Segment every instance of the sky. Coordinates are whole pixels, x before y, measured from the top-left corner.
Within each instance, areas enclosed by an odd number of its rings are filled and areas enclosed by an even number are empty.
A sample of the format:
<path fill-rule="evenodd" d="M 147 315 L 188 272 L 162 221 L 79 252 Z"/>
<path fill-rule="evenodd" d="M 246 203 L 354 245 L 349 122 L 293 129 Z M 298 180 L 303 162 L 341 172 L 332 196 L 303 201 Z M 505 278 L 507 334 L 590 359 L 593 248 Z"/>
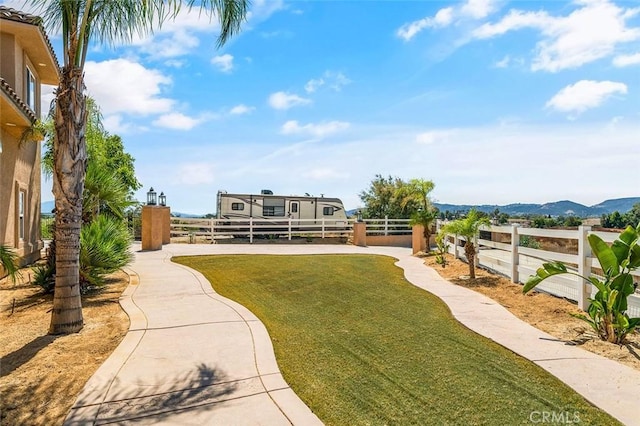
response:
<path fill-rule="evenodd" d="M 92 45 L 86 66 L 86 89 L 102 109 L 106 130 L 122 137 L 127 151 L 135 157 L 136 176 L 144 186 L 136 195 L 142 202 L 149 187 L 164 192 L 173 211 L 196 214 L 215 213 L 217 192 L 258 193 L 265 188 L 282 195 L 318 194 L 341 198 L 347 209 L 363 206 L 358 194 L 367 189 L 377 174 L 405 179 L 420 178 L 435 181 L 433 197 L 436 202 L 459 204 L 541 203 L 569 199 L 589 206 L 611 198 L 640 196 L 640 0 L 517 1 L 497 0 L 438 1 L 300 1 L 254 0 L 241 32 L 220 49 L 216 49 L 217 23 L 195 11 L 182 13 L 153 34 L 114 47 Z M 50 183 L 43 183 L 43 201 L 53 199 Z M 49 34 L 60 60 L 61 37 Z M 0 1 L 23 11 L 23 1 Z"/>

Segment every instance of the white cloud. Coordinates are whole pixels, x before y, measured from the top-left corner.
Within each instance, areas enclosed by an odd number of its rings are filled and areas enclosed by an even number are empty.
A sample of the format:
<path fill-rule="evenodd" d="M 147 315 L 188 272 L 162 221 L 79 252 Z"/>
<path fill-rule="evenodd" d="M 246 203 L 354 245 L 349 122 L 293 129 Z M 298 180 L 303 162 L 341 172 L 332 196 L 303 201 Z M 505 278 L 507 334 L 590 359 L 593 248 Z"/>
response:
<path fill-rule="evenodd" d="M 452 130 L 437 130 L 431 131 L 421 133 L 416 136 L 416 142 L 420 144 L 427 145 L 433 144 L 437 142 L 445 142 L 453 132 Z"/>
<path fill-rule="evenodd" d="M 619 67 L 623 67 L 627 66 L 640 64 L 640 52 L 635 54 L 625 55 L 620 55 L 614 58 L 613 62 L 614 66 Z"/>
<path fill-rule="evenodd" d="M 296 120 L 290 120 L 283 124 L 281 131 L 282 134 L 296 134 L 307 135 L 321 138 L 347 129 L 351 125 L 348 122 L 334 121 L 318 123 L 318 124 L 311 123 L 304 125 L 300 125 Z"/>
<path fill-rule="evenodd" d="M 109 132 L 113 134 L 119 134 L 126 133 L 131 130 L 131 126 L 125 123 L 123 123 L 123 119 L 122 115 L 118 114 L 114 114 L 103 117 L 102 122 L 105 129 Z"/>
<path fill-rule="evenodd" d="M 299 106 L 306 105 L 311 103 L 310 99 L 303 98 L 298 95 L 280 91 L 273 93 L 269 96 L 268 102 L 271 107 L 275 109 L 281 110 L 285 110 L 295 106 Z"/>
<path fill-rule="evenodd" d="M 169 67 L 178 68 L 178 69 L 184 67 L 187 61 L 175 59 L 169 59 L 164 62 L 165 65 Z"/>
<path fill-rule="evenodd" d="M 222 72 L 228 73 L 232 71 L 233 67 L 233 61 L 234 57 L 228 53 L 223 55 L 216 56 L 211 59 L 211 63 Z"/>
<path fill-rule="evenodd" d="M 453 7 L 448 7 L 439 10 L 433 17 L 428 17 L 402 25 L 396 32 L 396 35 L 406 41 L 410 41 L 413 37 L 426 28 L 435 28 L 448 26 L 453 20 Z"/>
<path fill-rule="evenodd" d="M 535 71 L 541 70 L 552 72 L 578 67 L 613 54 L 619 44 L 640 40 L 640 28 L 628 28 L 626 21 L 637 14 L 640 9 L 623 9 L 606 0 L 584 0 L 576 3 L 582 6 L 566 16 L 556 17 L 549 15 L 546 11 L 530 12 L 512 10 L 497 23 L 488 23 L 481 26 L 472 33 L 475 38 L 484 39 L 502 35 L 508 32 L 526 28 L 533 28 L 540 31 L 542 38 L 536 45 L 535 54 L 531 67 Z"/>
<path fill-rule="evenodd" d="M 458 5 L 439 9 L 433 17 L 431 16 L 402 25 L 396 32 L 396 36 L 406 41 L 410 40 L 423 30 L 429 28 L 443 28 L 449 26 L 456 21 L 471 20 L 478 20 L 487 17 L 498 9 L 497 5 L 500 0 L 468 0 L 463 3 Z"/>
<path fill-rule="evenodd" d="M 254 109 L 255 111 L 255 107 L 253 107 L 247 106 L 243 104 L 241 104 L 234 106 L 229 112 L 230 114 L 235 115 L 241 115 L 251 113 Z"/>
<path fill-rule="evenodd" d="M 124 59 L 116 59 L 100 62 L 88 61 L 85 66 L 85 79 L 88 93 L 96 100 L 102 111 L 106 115 L 118 113 L 128 113 L 144 115 L 164 113 L 170 110 L 174 104 L 174 100 L 161 96 L 162 87 L 172 84 L 170 77 L 164 75 L 159 71 L 146 68 L 139 63 Z"/>
<path fill-rule="evenodd" d="M 191 163 L 187 163 L 179 165 L 177 175 L 179 183 L 186 185 L 193 185 L 210 184 L 215 181 L 214 167 L 211 164 L 199 162 L 195 162 Z"/>
<path fill-rule="evenodd" d="M 55 92 L 56 86 L 47 85 L 41 84 L 41 118 L 44 119 L 47 117 L 51 109 L 52 103 L 55 98 Z"/>
<path fill-rule="evenodd" d="M 580 113 L 586 110 L 600 106 L 605 101 L 612 96 L 616 94 L 627 94 L 627 86 L 623 83 L 608 81 L 599 81 L 581 80 L 574 84 L 567 86 L 561 90 L 548 101 L 546 106 L 562 112 L 571 112 Z"/>
<path fill-rule="evenodd" d="M 163 114 L 154 121 L 153 120 L 153 124 L 160 127 L 177 130 L 189 130 L 201 123 L 205 120 L 202 118 L 195 118 L 187 116 L 181 113 L 174 112 L 174 113 Z"/>
<path fill-rule="evenodd" d="M 325 86 L 330 88 L 335 91 L 340 91 L 345 86 L 351 83 L 351 80 L 346 77 L 342 72 L 336 72 L 327 70 L 323 73 L 322 77 L 316 79 L 312 79 L 307 82 L 305 86 L 305 91 L 308 93 L 312 93 L 316 91 L 321 87 Z"/>
<path fill-rule="evenodd" d="M 496 0 L 468 0 L 461 8 L 461 13 L 469 16 L 475 19 L 481 19 L 486 17 L 492 13 L 497 9 L 496 4 Z"/>
<path fill-rule="evenodd" d="M 311 93 L 315 92 L 318 88 L 324 85 L 324 80 L 321 78 L 317 79 L 312 79 L 308 81 L 305 85 L 305 90 L 307 93 Z"/>
<path fill-rule="evenodd" d="M 508 56 L 507 54 L 504 58 L 494 64 L 495 67 L 498 68 L 507 68 L 509 65 L 511 61 L 509 54 Z"/>

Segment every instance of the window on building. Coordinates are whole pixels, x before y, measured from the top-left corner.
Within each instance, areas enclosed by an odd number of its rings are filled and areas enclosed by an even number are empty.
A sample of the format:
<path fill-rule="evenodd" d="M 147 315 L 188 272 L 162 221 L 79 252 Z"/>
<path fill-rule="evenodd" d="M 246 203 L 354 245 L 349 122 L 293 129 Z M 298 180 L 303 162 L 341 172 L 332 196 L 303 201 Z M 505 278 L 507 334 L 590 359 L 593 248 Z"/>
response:
<path fill-rule="evenodd" d="M 32 111 L 36 112 L 36 80 L 34 75 L 28 67 L 26 67 L 26 102 L 29 107 Z"/>
<path fill-rule="evenodd" d="M 23 190 L 19 190 L 18 197 L 18 239 L 21 241 L 25 239 L 25 208 L 26 192 Z"/>
<path fill-rule="evenodd" d="M 298 203 L 292 203 L 291 206 L 291 213 L 297 213 L 298 211 Z"/>
<path fill-rule="evenodd" d="M 334 207 L 330 206 L 328 207 L 324 207 L 323 210 L 323 215 L 326 216 L 330 216 L 334 214 Z"/>
<path fill-rule="evenodd" d="M 244 203 L 232 203 L 232 210 L 236 211 L 240 211 L 244 210 Z"/>
<path fill-rule="evenodd" d="M 263 204 L 263 216 L 278 216 L 282 217 L 285 216 L 285 198 L 265 198 Z"/>

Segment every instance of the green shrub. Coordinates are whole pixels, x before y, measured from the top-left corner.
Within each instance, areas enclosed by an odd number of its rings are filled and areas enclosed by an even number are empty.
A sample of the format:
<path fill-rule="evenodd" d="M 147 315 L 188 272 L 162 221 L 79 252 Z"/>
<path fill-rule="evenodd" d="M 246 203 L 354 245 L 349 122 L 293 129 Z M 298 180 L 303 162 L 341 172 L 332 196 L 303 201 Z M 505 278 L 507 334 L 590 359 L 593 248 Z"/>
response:
<path fill-rule="evenodd" d="M 33 284 L 38 286 L 42 288 L 45 293 L 53 293 L 55 286 L 55 268 L 48 264 L 42 264 L 44 265 L 39 265 L 32 269 L 34 273 L 33 280 Z"/>
<path fill-rule="evenodd" d="M 132 259 L 132 255 L 129 250 L 131 243 L 131 236 L 124 221 L 103 215 L 98 215 L 94 221 L 87 225 L 83 226 L 81 233 L 80 268 L 81 287 L 84 292 L 93 287 L 104 284 L 104 275 L 111 273 L 127 265 Z"/>
<path fill-rule="evenodd" d="M 597 332 L 601 339 L 612 343 L 623 344 L 628 333 L 632 332 L 640 326 L 640 318 L 630 318 L 626 312 L 628 307 L 628 297 L 634 293 L 636 285 L 633 281 L 632 271 L 640 268 L 640 244 L 638 244 L 640 229 L 640 224 L 635 228 L 628 226 L 610 246 L 595 234 L 589 234 L 588 239 L 592 251 L 596 256 L 604 273 L 604 278 L 593 276 L 587 278 L 567 269 L 562 262 L 552 262 L 546 263 L 538 269 L 536 274 L 528 279 L 523 288 L 523 294 L 528 292 L 547 278 L 560 274 L 572 274 L 589 281 L 598 289 L 587 311 L 588 316 L 581 314 L 575 316 L 587 322 Z"/>
<path fill-rule="evenodd" d="M 521 235 L 520 238 L 519 242 L 519 246 L 524 247 L 535 249 L 539 249 L 540 245 L 538 241 L 534 238 L 528 235 Z"/>
<path fill-rule="evenodd" d="M 5 274 L 15 283 L 17 279 L 21 277 L 21 273 L 19 269 L 18 261 L 18 257 L 16 253 L 12 249 L 5 245 L 0 244 L 0 278 Z"/>
<path fill-rule="evenodd" d="M 447 264 L 446 256 L 448 249 L 449 244 L 448 242 L 446 233 L 442 232 L 438 232 L 435 239 L 437 248 L 435 252 L 436 253 L 435 260 L 437 264 L 441 265 L 442 268 L 445 268 Z"/>

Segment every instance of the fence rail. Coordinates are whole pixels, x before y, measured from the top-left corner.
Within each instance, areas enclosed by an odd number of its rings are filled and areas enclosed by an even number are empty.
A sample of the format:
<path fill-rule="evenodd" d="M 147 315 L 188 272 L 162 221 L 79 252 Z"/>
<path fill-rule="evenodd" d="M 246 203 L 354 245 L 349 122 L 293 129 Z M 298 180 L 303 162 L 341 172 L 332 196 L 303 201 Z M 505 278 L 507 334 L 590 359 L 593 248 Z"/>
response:
<path fill-rule="evenodd" d="M 186 218 L 172 217 L 171 222 L 171 237 L 205 238 L 212 241 L 227 238 L 248 238 L 251 243 L 254 238 L 266 237 L 285 238 L 290 240 L 295 237 L 317 237 L 321 238 L 348 237 L 353 233 L 353 227 L 354 219 L 302 219 L 288 218 L 267 220 L 250 218 L 244 219 L 216 219 Z M 368 235 L 406 235 L 411 233 L 408 219 L 369 219 L 365 220 Z"/>
<path fill-rule="evenodd" d="M 582 226 L 575 230 L 565 230 L 525 228 L 515 225 L 510 227 L 506 226 L 496 226 L 486 227 L 481 230 L 491 234 L 491 239 L 477 239 L 478 255 L 475 260 L 479 265 L 510 277 L 513 282 L 524 283 L 545 261 L 562 261 L 583 277 L 601 273 L 599 262 L 591 253 L 587 240 L 589 234 L 594 233 L 608 243 L 612 242 L 619 236 L 617 232 L 592 231 L 589 226 Z M 578 302 L 579 307 L 584 310 L 588 305 L 588 299 L 594 296 L 597 289 L 589 282 L 573 275 L 559 275 L 548 278 L 536 288 L 551 294 Z M 524 246 L 521 236 L 534 237 L 534 241 L 557 240 L 566 240 L 564 252 Z M 449 246 L 448 251 L 456 257 L 464 257 L 464 238 L 454 235 L 448 235 Z M 635 293 L 628 298 L 628 314 L 633 317 L 640 317 L 640 294 Z M 637 282 L 640 278 L 640 271 L 634 271 L 632 275 Z M 570 246 L 571 250 L 565 248 Z"/>

